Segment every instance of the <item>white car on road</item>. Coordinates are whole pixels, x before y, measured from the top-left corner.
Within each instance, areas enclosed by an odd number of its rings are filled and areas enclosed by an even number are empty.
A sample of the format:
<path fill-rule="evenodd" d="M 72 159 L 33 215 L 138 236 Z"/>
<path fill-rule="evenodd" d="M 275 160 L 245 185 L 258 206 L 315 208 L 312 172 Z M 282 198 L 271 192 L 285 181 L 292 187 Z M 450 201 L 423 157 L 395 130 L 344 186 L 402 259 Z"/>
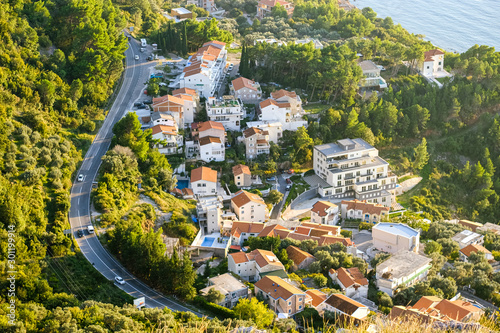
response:
<path fill-rule="evenodd" d="M 82 174 L 80 174 L 77 179 L 78 182 L 82 182 L 84 179 L 84 175 Z"/>
<path fill-rule="evenodd" d="M 118 276 L 115 277 L 115 282 L 121 285 L 125 284 L 125 282 L 122 277 Z"/>
<path fill-rule="evenodd" d="M 135 55 L 135 60 L 139 60 L 139 55 Z"/>

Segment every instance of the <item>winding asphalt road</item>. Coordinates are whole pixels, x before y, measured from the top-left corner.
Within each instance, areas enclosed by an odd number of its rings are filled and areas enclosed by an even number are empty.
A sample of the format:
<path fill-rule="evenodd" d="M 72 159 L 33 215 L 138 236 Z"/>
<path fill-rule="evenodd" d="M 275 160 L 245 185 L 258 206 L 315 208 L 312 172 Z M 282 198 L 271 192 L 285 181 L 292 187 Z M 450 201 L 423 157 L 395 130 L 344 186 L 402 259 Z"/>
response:
<path fill-rule="evenodd" d="M 113 125 L 125 115 L 126 111 L 131 109 L 133 101 L 141 96 L 146 81 L 150 73 L 150 67 L 157 63 L 145 61 L 146 53 L 140 53 L 140 43 L 132 38 L 129 43 L 129 47 L 125 53 L 126 57 L 126 66 L 123 83 L 114 103 L 97 135 L 86 154 L 83 162 L 78 173 L 84 176 L 84 181 L 74 183 L 71 192 L 71 205 L 69 216 L 72 231 L 82 252 L 88 261 L 92 263 L 99 272 L 109 280 L 113 280 L 117 276 L 121 276 L 125 281 L 125 285 L 114 284 L 124 291 L 135 298 L 145 297 L 146 307 L 166 307 L 175 311 L 185 311 L 192 312 L 199 316 L 202 315 L 185 307 L 181 304 L 173 301 L 148 286 L 128 272 L 102 245 L 95 234 L 87 234 L 87 227 L 92 225 L 90 217 L 90 194 L 93 182 L 98 172 L 102 156 L 107 152 L 113 135 L 112 131 Z M 84 237 L 78 238 L 77 233 L 80 229 L 84 232 Z M 138 61 L 134 59 L 135 55 L 139 55 L 141 59 Z"/>

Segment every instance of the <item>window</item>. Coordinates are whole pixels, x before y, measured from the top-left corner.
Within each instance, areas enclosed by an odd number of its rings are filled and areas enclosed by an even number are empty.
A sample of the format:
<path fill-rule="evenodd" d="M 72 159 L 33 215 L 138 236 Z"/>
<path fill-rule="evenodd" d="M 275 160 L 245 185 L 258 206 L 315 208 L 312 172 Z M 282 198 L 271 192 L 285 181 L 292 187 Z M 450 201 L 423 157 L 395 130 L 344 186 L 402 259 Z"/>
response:
<path fill-rule="evenodd" d="M 299 308 L 299 310 L 302 309 L 302 305 L 300 305 Z"/>
<path fill-rule="evenodd" d="M 298 301 L 301 302 L 302 300 L 302 298 L 299 298 Z"/>

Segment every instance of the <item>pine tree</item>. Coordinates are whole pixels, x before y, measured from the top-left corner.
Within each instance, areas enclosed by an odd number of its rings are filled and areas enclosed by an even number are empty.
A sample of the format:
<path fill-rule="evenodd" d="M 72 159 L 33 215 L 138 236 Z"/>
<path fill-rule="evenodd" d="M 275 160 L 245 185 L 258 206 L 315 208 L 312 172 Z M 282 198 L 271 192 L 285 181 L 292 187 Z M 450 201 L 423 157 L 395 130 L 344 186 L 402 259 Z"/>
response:
<path fill-rule="evenodd" d="M 429 159 L 429 155 L 427 151 L 427 143 L 425 138 L 423 138 L 421 143 L 415 148 L 414 149 L 414 154 L 413 169 L 418 172 L 419 171 L 423 169 L 427 164 Z"/>
<path fill-rule="evenodd" d="M 193 286 L 195 282 L 196 278 L 196 273 L 193 268 L 192 262 L 189 257 L 189 253 L 185 250 L 179 271 L 178 278 L 179 283 L 175 286 L 175 290 L 178 295 L 183 298 L 188 299 L 192 299 L 196 294 L 196 290 Z"/>

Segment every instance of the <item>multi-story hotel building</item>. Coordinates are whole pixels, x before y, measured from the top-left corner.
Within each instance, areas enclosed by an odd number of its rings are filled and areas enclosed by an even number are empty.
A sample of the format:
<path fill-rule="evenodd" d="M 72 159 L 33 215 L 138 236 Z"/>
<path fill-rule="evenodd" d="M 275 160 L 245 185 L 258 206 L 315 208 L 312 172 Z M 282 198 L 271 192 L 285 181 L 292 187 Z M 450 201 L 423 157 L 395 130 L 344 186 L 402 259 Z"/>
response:
<path fill-rule="evenodd" d="M 332 143 L 315 146 L 313 153 L 313 167 L 316 175 L 325 181 L 319 184 L 318 192 L 322 197 L 341 198 L 353 197 L 359 200 L 380 204 L 390 207 L 392 202 L 392 194 L 388 192 L 396 188 L 397 181 L 397 177 L 390 171 L 388 162 L 378 156 L 378 150 L 362 139 L 345 139 Z"/>
<path fill-rule="evenodd" d="M 217 99 L 213 97 L 208 98 L 206 105 L 206 109 L 209 120 L 222 123 L 226 130 L 240 131 L 240 123 L 244 116 L 243 110 L 241 105 L 237 99 L 230 95 L 226 95 L 221 99 Z"/>

